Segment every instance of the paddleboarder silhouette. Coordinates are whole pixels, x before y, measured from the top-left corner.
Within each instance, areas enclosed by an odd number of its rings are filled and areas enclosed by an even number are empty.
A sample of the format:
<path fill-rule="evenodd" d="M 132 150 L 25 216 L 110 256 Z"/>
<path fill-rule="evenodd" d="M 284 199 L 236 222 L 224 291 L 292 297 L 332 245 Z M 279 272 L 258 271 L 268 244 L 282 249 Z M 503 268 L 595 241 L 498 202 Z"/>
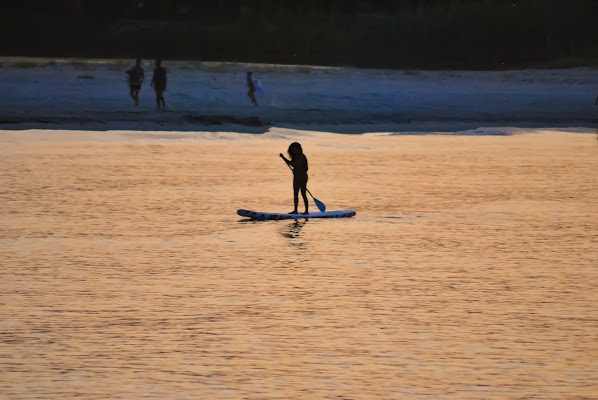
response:
<path fill-rule="evenodd" d="M 288 154 L 291 160 L 287 159 L 281 152 L 280 156 L 292 170 L 293 174 L 294 209 L 290 214 L 298 214 L 298 195 L 300 190 L 304 201 L 305 209 L 304 214 L 309 214 L 308 201 L 306 193 L 307 192 L 308 170 L 308 162 L 306 157 L 303 153 L 301 145 L 297 142 L 293 142 L 288 149 Z"/>

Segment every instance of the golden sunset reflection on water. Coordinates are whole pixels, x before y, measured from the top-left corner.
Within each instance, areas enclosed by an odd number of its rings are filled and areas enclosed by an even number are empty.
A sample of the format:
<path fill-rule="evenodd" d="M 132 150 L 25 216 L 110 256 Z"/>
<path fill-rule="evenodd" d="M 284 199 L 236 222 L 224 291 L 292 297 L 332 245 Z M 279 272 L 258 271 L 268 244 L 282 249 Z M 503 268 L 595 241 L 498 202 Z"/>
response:
<path fill-rule="evenodd" d="M 388 136 L 274 132 L 264 135 L 119 132 L 5 131 L 0 137 L 1 188 L 0 197 L 0 398 L 169 399 L 514 399 L 596 399 L 598 380 L 598 287 L 598 144 L 595 135 L 548 131 L 511 136 Z M 278 156 L 294 140 L 300 141 L 310 162 L 308 189 L 331 210 L 357 210 L 356 218 L 329 220 L 250 222 L 236 215 L 237 208 L 286 213 L 292 209 L 291 173 Z"/>

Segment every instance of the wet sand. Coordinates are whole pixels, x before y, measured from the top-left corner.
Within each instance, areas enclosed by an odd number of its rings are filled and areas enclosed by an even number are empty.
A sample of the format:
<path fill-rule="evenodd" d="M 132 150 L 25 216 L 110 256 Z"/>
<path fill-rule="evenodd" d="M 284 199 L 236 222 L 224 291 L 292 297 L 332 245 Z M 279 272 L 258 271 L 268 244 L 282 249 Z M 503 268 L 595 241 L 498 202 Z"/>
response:
<path fill-rule="evenodd" d="M 10 399 L 54 398 L 209 399 L 514 399 L 591 399 L 596 397 L 598 365 L 598 284 L 598 143 L 596 135 L 549 131 L 509 136 L 423 136 L 337 135 L 272 129 L 265 136 L 224 133 L 9 131 L 0 132 L 0 397 Z M 301 141 L 310 163 L 309 190 L 331 210 L 354 209 L 358 216 L 345 220 L 247 222 L 234 213 L 239 208 L 278 212 L 292 209 L 290 172 L 278 157 L 294 139 Z"/>

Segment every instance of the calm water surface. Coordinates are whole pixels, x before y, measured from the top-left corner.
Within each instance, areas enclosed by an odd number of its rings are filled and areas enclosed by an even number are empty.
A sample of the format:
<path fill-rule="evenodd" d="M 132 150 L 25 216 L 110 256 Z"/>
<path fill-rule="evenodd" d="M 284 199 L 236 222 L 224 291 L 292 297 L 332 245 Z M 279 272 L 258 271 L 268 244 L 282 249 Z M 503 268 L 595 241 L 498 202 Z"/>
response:
<path fill-rule="evenodd" d="M 355 219 L 249 222 L 234 214 L 238 208 L 280 212 L 292 209 L 291 174 L 278 156 L 294 138 L 285 134 L 265 136 L 216 135 L 170 139 L 138 133 L 72 133 L 46 132 L 5 132 L 0 139 L 0 399 L 470 399 L 598 399 L 598 143 L 592 134 L 549 133 L 499 137 L 408 136 L 396 137 L 305 134 L 299 138 L 310 161 L 310 191 L 332 210 L 355 209 Z"/>

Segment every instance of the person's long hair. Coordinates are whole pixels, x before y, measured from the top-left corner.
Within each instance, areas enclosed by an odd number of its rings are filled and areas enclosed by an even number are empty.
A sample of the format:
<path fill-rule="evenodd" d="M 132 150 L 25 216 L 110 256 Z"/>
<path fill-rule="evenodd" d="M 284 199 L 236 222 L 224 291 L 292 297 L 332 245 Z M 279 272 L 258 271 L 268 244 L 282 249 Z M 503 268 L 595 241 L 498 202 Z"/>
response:
<path fill-rule="evenodd" d="M 298 142 L 294 142 L 289 146 L 288 150 L 288 154 L 291 158 L 292 159 L 296 156 L 302 154 L 303 154 L 302 148 L 300 144 Z"/>

